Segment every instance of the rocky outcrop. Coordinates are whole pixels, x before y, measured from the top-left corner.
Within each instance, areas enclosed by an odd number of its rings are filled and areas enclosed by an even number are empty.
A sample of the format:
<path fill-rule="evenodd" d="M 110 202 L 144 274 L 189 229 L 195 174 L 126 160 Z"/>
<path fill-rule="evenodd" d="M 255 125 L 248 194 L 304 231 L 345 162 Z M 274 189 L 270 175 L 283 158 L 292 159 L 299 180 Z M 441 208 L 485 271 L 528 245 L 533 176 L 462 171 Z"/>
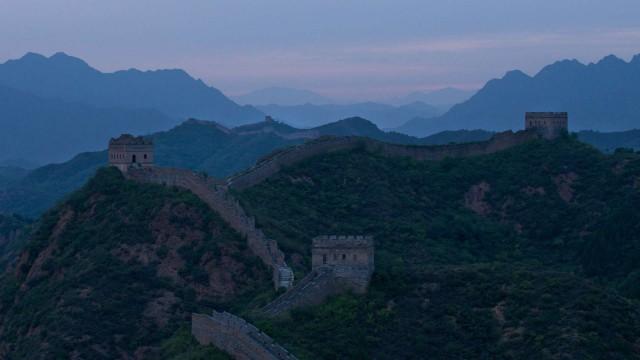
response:
<path fill-rule="evenodd" d="M 243 360 L 293 360 L 298 359 L 281 346 L 277 344 L 267 335 L 262 332 L 254 326 L 241 318 L 226 312 L 217 312 L 213 311 L 212 315 L 196 314 L 192 314 L 192 334 L 201 345 L 213 345 L 231 355 L 234 359 Z"/>
<path fill-rule="evenodd" d="M 477 156 L 494 153 L 541 137 L 536 132 L 531 130 L 514 132 L 508 131 L 494 135 L 490 140 L 482 142 L 437 146 L 423 146 L 405 145 L 386 143 L 368 138 L 360 137 L 324 137 L 282 150 L 276 152 L 264 158 L 251 168 L 227 179 L 228 186 L 237 189 L 243 189 L 256 185 L 280 171 L 281 169 L 317 155 L 339 151 L 360 148 L 389 157 L 409 157 L 421 161 L 434 161 L 449 158 L 455 158 Z"/>
<path fill-rule="evenodd" d="M 190 190 L 215 211 L 235 230 L 247 239 L 248 246 L 264 263 L 272 269 L 275 288 L 283 287 L 288 288 L 293 284 L 293 271 L 286 265 L 284 253 L 279 249 L 276 241 L 267 238 L 265 234 L 255 225 L 255 219 L 247 215 L 237 200 L 228 193 L 226 186 L 221 182 L 205 175 L 190 170 L 153 167 L 155 168 L 131 168 L 124 174 L 128 179 L 142 182 L 159 184 L 184 188 Z"/>

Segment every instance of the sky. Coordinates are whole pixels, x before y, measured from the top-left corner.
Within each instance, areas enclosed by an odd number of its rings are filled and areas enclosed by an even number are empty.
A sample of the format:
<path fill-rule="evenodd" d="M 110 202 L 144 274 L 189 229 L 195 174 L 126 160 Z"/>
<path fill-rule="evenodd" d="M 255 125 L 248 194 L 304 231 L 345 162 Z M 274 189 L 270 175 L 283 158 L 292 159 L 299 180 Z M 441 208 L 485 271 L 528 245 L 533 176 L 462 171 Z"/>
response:
<path fill-rule="evenodd" d="M 575 58 L 588 64 L 612 53 L 627 60 L 640 51 L 640 0 L 255 0 L 0 0 L 0 63 L 32 51 L 48 55 L 61 51 L 81 58 L 100 70 L 180 68 L 233 96 L 271 85 L 307 89 L 341 100 L 367 100 L 401 96 L 410 92 L 451 87 L 474 89 L 512 69 L 519 69 L 533 75 L 544 66 L 558 60 Z"/>

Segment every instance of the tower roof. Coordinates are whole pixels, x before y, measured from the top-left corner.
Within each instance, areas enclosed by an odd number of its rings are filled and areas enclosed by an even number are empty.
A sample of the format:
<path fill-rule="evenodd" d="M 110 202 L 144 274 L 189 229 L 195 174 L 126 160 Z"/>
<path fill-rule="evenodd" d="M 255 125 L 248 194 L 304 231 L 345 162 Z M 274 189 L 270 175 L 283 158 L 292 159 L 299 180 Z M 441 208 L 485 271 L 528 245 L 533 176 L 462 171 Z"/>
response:
<path fill-rule="evenodd" d="M 108 145 L 153 145 L 153 142 L 141 136 L 134 136 L 130 134 L 123 134 L 116 138 L 111 138 Z"/>

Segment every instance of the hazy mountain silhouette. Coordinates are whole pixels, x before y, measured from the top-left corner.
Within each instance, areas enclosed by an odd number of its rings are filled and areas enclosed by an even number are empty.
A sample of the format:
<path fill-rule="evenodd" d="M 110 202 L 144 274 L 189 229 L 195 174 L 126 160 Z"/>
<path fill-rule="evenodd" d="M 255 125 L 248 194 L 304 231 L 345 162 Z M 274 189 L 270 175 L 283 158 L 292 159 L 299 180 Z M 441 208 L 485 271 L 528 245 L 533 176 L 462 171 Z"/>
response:
<path fill-rule="evenodd" d="M 570 115 L 570 126 L 572 130 L 620 131 L 640 127 L 640 55 L 635 56 L 632 61 L 626 62 L 612 55 L 596 63 L 585 65 L 575 60 L 564 60 L 548 66 L 532 77 L 520 71 L 511 71 L 502 78 L 489 81 L 479 92 L 466 102 L 455 106 L 448 112 L 440 117 L 429 119 L 414 119 L 397 130 L 405 133 L 420 136 L 450 129 L 462 129 L 479 128 L 491 130 L 522 129 L 525 111 L 568 111 Z"/>
<path fill-rule="evenodd" d="M 233 99 L 240 104 L 251 105 L 270 105 L 272 104 L 284 106 L 290 106 L 308 104 L 314 104 L 318 105 L 325 104 L 329 104 L 335 102 L 330 99 L 309 90 L 288 88 L 284 87 L 270 87 L 267 88 L 256 90 L 246 94 L 233 97 Z"/>
<path fill-rule="evenodd" d="M 432 106 L 421 102 L 417 102 L 397 107 L 379 103 L 368 102 L 363 103 L 344 105 L 329 104 L 327 105 L 315 105 L 309 104 L 294 106 L 285 106 L 275 105 L 257 106 L 261 111 L 289 124 L 296 127 L 306 128 L 318 126 L 336 121 L 340 119 L 355 117 L 360 117 L 368 119 L 374 123 L 379 127 L 384 129 L 397 127 L 416 117 L 426 117 L 435 116 L 439 114 L 438 110 Z"/>
<path fill-rule="evenodd" d="M 474 90 L 465 90 L 454 88 L 444 88 L 439 90 L 429 91 L 416 91 L 404 96 L 392 99 L 388 102 L 394 105 L 404 105 L 416 102 L 421 102 L 429 104 L 438 108 L 448 108 L 456 104 L 464 102 L 473 96 L 477 92 Z"/>
<path fill-rule="evenodd" d="M 9 165 L 24 167 L 31 167 L 32 163 L 41 164 L 64 161 L 81 152 L 102 149 L 110 137 L 126 132 L 135 133 L 146 133 L 169 128 L 175 124 L 175 120 L 156 110 L 107 108 L 100 108 L 84 104 L 42 98 L 22 91 L 0 86 L 0 162 Z M 24 163 L 17 159 L 25 159 Z"/>
<path fill-rule="evenodd" d="M 264 116 L 256 109 L 249 106 L 240 106 L 230 100 L 218 90 L 190 76 L 182 70 L 141 71 L 132 69 L 108 73 L 103 73 L 91 67 L 84 61 L 62 53 L 58 53 L 48 58 L 38 54 L 30 53 L 17 60 L 10 60 L 0 66 L 0 84 L 32 93 L 41 97 L 88 104 L 101 107 L 108 107 L 156 109 L 173 118 L 182 119 L 193 117 L 205 118 L 232 126 L 259 121 Z"/>

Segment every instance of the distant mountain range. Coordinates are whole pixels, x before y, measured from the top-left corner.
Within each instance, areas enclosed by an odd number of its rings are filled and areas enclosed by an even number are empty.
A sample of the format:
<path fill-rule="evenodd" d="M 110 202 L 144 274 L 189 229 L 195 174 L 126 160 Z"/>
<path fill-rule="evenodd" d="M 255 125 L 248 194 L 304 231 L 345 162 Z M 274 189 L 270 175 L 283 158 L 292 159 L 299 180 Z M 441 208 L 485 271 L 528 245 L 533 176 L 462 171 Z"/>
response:
<path fill-rule="evenodd" d="M 229 126 L 233 126 L 260 121 L 265 116 L 258 110 L 249 106 L 240 106 L 227 98 L 218 90 L 190 76 L 182 70 L 141 71 L 133 69 L 108 73 L 101 72 L 91 67 L 83 60 L 60 53 L 47 57 L 38 54 L 30 53 L 21 58 L 0 64 L 0 162 L 24 159 L 41 164 L 65 160 L 78 152 L 99 149 L 109 137 L 124 132 L 147 133 L 169 128 L 187 118 L 194 117 L 209 119 Z"/>
<path fill-rule="evenodd" d="M 438 108 L 448 108 L 456 104 L 464 102 L 473 96 L 477 92 L 474 90 L 465 90 L 454 88 L 444 88 L 439 90 L 429 91 L 417 91 L 404 96 L 391 99 L 386 102 L 397 106 L 404 105 L 416 102 L 421 102 L 429 104 Z"/>
<path fill-rule="evenodd" d="M 145 133 L 165 129 L 175 125 L 177 121 L 156 110 L 148 109 L 130 109 L 98 107 L 81 103 L 44 98 L 0 85 L 0 161 L 8 165 L 28 167 L 33 163 L 40 164 L 65 161 L 80 152 L 101 149 L 109 138 L 124 132 Z"/>
<path fill-rule="evenodd" d="M 502 78 L 490 81 L 479 92 L 466 102 L 455 106 L 444 115 L 429 119 L 419 117 L 396 129 L 401 132 L 417 136 L 423 136 L 445 130 L 480 128 L 495 131 L 522 128 L 524 112 L 529 111 L 568 111 L 570 115 L 570 126 L 573 130 L 621 131 L 640 127 L 640 55 L 636 55 L 629 63 L 614 56 L 609 56 L 596 63 L 586 65 L 574 60 L 561 61 L 548 66 L 532 77 L 520 71 L 511 71 Z"/>
<path fill-rule="evenodd" d="M 371 102 L 345 105 L 327 104 L 329 105 L 317 105 L 309 104 L 293 106 L 272 105 L 258 106 L 261 111 L 293 126 L 301 128 L 306 128 L 315 127 L 342 119 L 353 117 L 362 117 L 367 119 L 374 123 L 379 127 L 384 129 L 395 128 L 400 126 L 413 118 L 420 117 L 426 118 L 439 115 L 441 112 L 436 108 L 430 105 L 420 102 L 416 102 L 400 106 L 395 106 Z"/>
<path fill-rule="evenodd" d="M 108 73 L 103 73 L 91 67 L 82 60 L 62 53 L 58 53 L 48 58 L 38 54 L 29 53 L 20 59 L 8 61 L 0 66 L 0 84 L 32 93 L 38 96 L 73 102 L 80 102 L 101 107 L 114 107 L 136 109 L 142 108 L 158 110 L 173 118 L 184 119 L 191 117 L 204 118 L 231 126 L 260 121 L 264 116 L 257 110 L 249 106 L 240 106 L 229 99 L 218 90 L 192 77 L 184 71 L 176 69 L 172 70 L 143 71 L 132 69 Z"/>
<path fill-rule="evenodd" d="M 335 101 L 309 90 L 280 87 L 268 87 L 270 88 L 259 89 L 246 94 L 233 97 L 233 100 L 240 104 L 257 106 L 262 105 L 274 105 L 291 106 L 307 104 L 313 104 L 318 105 L 335 103 Z"/>

